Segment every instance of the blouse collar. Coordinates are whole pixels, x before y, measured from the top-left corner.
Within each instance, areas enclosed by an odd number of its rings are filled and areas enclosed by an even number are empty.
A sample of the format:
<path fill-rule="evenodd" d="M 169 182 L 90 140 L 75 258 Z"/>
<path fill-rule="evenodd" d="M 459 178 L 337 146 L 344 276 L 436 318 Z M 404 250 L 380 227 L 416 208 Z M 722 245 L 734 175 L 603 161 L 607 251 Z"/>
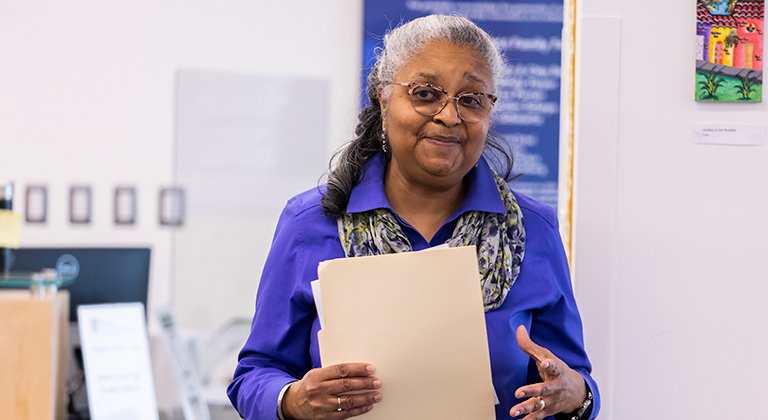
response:
<path fill-rule="evenodd" d="M 352 190 L 346 212 L 353 213 L 362 212 L 380 208 L 385 208 L 394 211 L 389 204 L 384 189 L 384 176 L 386 165 L 386 160 L 383 152 L 379 152 L 367 161 L 362 170 L 361 178 L 357 185 Z M 466 177 L 469 186 L 467 195 L 461 205 L 454 214 L 456 216 L 468 211 L 479 211 L 505 214 L 506 210 L 495 182 L 493 173 L 485 158 L 481 156 L 477 165 L 470 170 Z"/>

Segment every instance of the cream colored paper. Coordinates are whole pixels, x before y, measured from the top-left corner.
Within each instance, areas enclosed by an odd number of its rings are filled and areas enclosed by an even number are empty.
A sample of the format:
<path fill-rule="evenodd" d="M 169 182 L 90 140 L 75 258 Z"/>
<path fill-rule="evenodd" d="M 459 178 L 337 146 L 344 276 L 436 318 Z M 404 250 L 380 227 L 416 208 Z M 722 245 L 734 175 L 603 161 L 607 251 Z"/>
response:
<path fill-rule="evenodd" d="M 320 352 L 323 366 L 352 361 L 370 362 L 377 367 L 376 375 L 382 379 L 383 400 L 364 416 L 367 420 L 392 419 L 491 420 L 495 419 L 493 387 L 476 253 L 474 246 L 378 256 L 340 259 L 322 263 L 318 269 L 325 328 L 319 332 Z"/>

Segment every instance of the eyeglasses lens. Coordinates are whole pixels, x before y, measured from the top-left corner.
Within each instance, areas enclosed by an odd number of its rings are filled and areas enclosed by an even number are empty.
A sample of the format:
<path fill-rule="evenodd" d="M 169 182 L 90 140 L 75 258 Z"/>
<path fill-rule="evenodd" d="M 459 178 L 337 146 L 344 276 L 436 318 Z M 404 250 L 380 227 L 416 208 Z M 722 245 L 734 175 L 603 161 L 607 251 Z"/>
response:
<path fill-rule="evenodd" d="M 430 116 L 438 114 L 444 107 L 448 98 L 446 94 L 441 90 L 430 86 L 417 86 L 412 89 L 411 98 L 414 109 L 420 114 Z M 486 96 L 469 92 L 459 94 L 456 98 L 457 108 L 460 118 L 468 122 L 477 122 L 483 119 L 488 113 L 492 105 L 492 101 Z"/>

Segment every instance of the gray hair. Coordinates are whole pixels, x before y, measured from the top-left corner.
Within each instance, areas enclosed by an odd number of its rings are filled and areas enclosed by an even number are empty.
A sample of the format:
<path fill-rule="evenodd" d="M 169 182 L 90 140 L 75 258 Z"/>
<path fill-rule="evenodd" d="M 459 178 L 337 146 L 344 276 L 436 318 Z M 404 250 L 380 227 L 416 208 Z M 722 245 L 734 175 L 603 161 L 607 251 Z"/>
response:
<path fill-rule="evenodd" d="M 494 40 L 484 31 L 468 19 L 460 16 L 438 15 L 430 15 L 425 17 L 417 18 L 394 29 L 384 38 L 384 47 L 369 77 L 369 91 L 372 87 L 393 82 L 395 73 L 415 55 L 419 52 L 429 43 L 436 40 L 445 40 L 455 45 L 468 46 L 479 52 L 486 60 L 492 72 L 494 86 L 497 86 L 505 66 L 503 58 Z"/>

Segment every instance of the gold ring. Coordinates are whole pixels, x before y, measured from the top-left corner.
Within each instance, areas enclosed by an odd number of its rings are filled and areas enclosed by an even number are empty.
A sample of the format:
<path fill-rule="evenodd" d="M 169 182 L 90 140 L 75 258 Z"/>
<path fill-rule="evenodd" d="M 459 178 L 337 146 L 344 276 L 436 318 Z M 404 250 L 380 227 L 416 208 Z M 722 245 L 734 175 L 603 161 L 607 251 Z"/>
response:
<path fill-rule="evenodd" d="M 336 411 L 339 412 L 343 411 L 343 409 L 341 405 L 341 399 L 338 395 L 337 397 L 338 409 L 337 407 Z"/>
<path fill-rule="evenodd" d="M 540 405 L 538 409 L 540 411 L 545 409 L 546 405 L 545 401 L 543 400 L 541 396 L 536 396 L 537 399 L 538 397 L 540 404 Z"/>

